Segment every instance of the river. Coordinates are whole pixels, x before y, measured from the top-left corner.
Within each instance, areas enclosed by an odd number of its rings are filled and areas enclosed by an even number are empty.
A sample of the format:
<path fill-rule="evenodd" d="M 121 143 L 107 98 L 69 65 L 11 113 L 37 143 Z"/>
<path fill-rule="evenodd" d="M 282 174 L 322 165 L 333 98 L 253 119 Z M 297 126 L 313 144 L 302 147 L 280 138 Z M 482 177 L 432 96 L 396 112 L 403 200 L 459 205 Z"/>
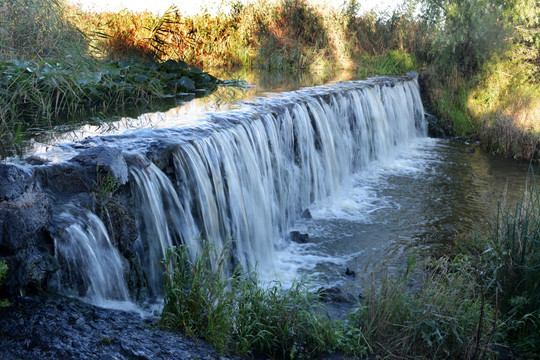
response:
<path fill-rule="evenodd" d="M 355 296 L 362 292 L 363 279 L 367 276 L 399 271 L 412 253 L 432 254 L 441 252 L 464 233 L 477 230 L 489 231 L 489 223 L 496 216 L 500 199 L 507 208 L 516 203 L 525 189 L 527 164 L 498 158 L 482 152 L 479 145 L 455 140 L 434 139 L 423 136 L 404 136 L 398 131 L 394 139 L 370 139 L 374 143 L 366 151 L 385 152 L 351 162 L 362 162 L 349 169 L 341 161 L 327 166 L 310 165 L 311 175 L 297 175 L 318 187 L 308 192 L 307 197 L 291 193 L 291 189 L 302 192 L 302 185 L 287 185 L 295 175 L 296 163 L 308 162 L 325 146 L 317 143 L 311 151 L 295 149 L 297 157 L 305 156 L 304 160 L 292 159 L 290 174 L 278 179 L 272 178 L 276 165 L 234 166 L 233 162 L 258 161 L 242 150 L 250 144 L 241 144 L 242 140 L 235 134 L 216 140 L 185 144 L 182 151 L 174 153 L 178 184 L 197 184 L 196 195 L 185 196 L 191 190 L 170 183 L 158 168 L 141 171 L 132 169 L 131 173 L 140 188 L 150 188 L 149 182 L 160 177 L 162 185 L 137 206 L 147 210 L 158 201 L 174 200 L 169 207 L 186 214 L 198 212 L 198 218 L 189 218 L 179 225 L 163 224 L 165 232 L 178 225 L 177 234 L 163 235 L 154 259 L 148 260 L 146 279 L 159 278 L 160 274 L 154 273 L 161 258 L 161 248 L 171 245 L 173 236 L 186 237 L 204 233 L 211 237 L 227 237 L 233 231 L 237 236 L 237 261 L 248 268 L 256 264 L 265 266 L 260 278 L 265 282 L 278 281 L 285 285 L 306 278 L 314 288 L 340 287 Z M 149 129 L 160 129 L 167 137 L 176 136 L 172 128 L 198 129 L 214 125 L 221 115 L 233 112 L 242 113 L 248 102 L 258 103 L 257 97 L 283 99 L 294 98 L 298 94 L 287 92 L 336 80 L 350 80 L 355 77 L 348 72 L 329 77 L 318 77 L 310 75 L 270 74 L 259 71 L 220 75 L 248 80 L 245 87 L 220 87 L 217 92 L 207 97 L 188 101 L 165 111 L 107 120 L 93 121 L 77 126 L 59 127 L 54 131 L 39 131 L 28 135 L 25 143 L 26 155 L 33 155 L 54 163 L 69 158 L 77 148 L 73 144 L 87 138 L 104 136 L 125 142 L 158 136 Z M 143 210 L 142 224 L 148 238 L 160 237 L 158 217 Z M 208 177 L 182 177 L 180 168 L 201 172 L 198 164 L 207 161 Z M 347 159 L 347 148 L 336 142 L 329 159 Z M 291 242 L 288 235 L 293 230 L 310 237 L 306 243 Z M 212 169 L 212 163 L 218 156 L 223 170 Z M 232 166 L 233 172 L 249 179 L 234 179 L 226 166 Z M 163 222 L 170 218 L 169 209 L 160 215 Z M 257 156 L 280 157 L 260 150 Z M 308 210 L 310 215 L 301 217 L 292 213 Z M 269 138 L 266 142 L 277 148 L 278 143 Z M 391 110 L 392 116 L 399 120 L 399 111 Z M 226 143 L 236 144 L 234 149 L 227 150 Z M 191 226 L 189 232 L 179 228 L 186 224 Z M 326 187 L 325 182 L 337 183 L 332 187 Z M 149 190 L 140 190 L 142 199 Z M 275 215 L 277 206 L 284 215 Z M 306 113 L 311 114 L 318 109 L 309 108 Z M 68 244 L 65 252 L 70 253 L 72 246 Z M 260 171 L 260 183 L 254 171 Z M 69 223 L 72 215 L 63 215 Z M 142 245 L 146 249 L 152 249 L 154 245 Z M 186 204 L 198 210 L 187 210 Z M 301 203 L 304 209 L 293 209 Z M 119 258 L 117 268 L 124 266 Z M 160 289 L 158 282 L 151 286 Z M 406 99 L 401 94 L 395 99 Z M 71 259 L 65 263 L 77 263 Z"/>

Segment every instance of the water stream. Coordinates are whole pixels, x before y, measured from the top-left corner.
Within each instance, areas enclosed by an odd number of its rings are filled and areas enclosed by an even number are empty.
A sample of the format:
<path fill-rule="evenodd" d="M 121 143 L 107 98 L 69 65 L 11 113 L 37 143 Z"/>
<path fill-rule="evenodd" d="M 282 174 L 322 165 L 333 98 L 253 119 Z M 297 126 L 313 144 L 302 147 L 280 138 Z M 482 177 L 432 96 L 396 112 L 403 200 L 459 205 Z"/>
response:
<path fill-rule="evenodd" d="M 188 244 L 193 258 L 197 252 L 200 238 L 211 240 L 218 250 L 231 240 L 233 249 L 233 262 L 247 269 L 258 268 L 262 281 L 279 281 L 285 285 L 305 276 L 312 279 L 314 287 L 342 286 L 352 293 L 362 292 L 360 278 L 346 275 L 346 268 L 358 275 L 400 268 L 410 251 L 435 251 L 459 234 L 485 224 L 497 208 L 497 202 L 505 193 L 510 204 L 518 198 L 525 184 L 526 165 L 493 158 L 481 152 L 477 146 L 428 138 L 416 80 L 380 78 L 370 82 L 348 82 L 276 94 L 238 104 L 234 102 L 222 111 L 203 116 L 197 110 L 184 117 L 185 108 L 173 109 L 167 113 L 146 115 L 140 118 L 152 119 L 144 129 L 134 129 L 127 119 L 122 126 L 108 126 L 107 141 L 125 150 L 130 158 L 130 187 L 137 214 L 137 253 L 148 283 L 150 295 L 159 295 L 162 287 L 160 263 L 167 248 L 182 243 Z M 58 221 L 65 221 L 65 231 L 55 240 L 56 252 L 60 262 L 75 270 L 60 272 L 59 281 L 69 294 L 69 278 L 82 278 L 85 289 L 77 291 L 92 302 L 106 305 L 106 301 L 130 301 L 121 257 L 111 243 L 101 220 L 92 213 L 67 209 L 56 216 Z M 166 173 L 147 158 L 149 147 L 161 142 L 171 148 L 172 168 Z M 48 159 L 63 159 L 76 149 L 69 143 L 46 147 Z M 289 237 L 292 230 L 309 236 L 307 243 L 297 243 Z M 81 127 L 78 137 L 89 132 Z"/>

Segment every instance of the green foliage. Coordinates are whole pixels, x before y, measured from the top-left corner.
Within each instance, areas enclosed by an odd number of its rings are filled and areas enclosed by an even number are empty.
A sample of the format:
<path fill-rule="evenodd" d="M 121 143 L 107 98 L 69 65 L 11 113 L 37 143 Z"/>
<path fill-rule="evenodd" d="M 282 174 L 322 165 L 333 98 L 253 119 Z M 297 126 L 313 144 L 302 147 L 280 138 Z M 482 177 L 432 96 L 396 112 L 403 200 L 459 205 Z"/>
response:
<path fill-rule="evenodd" d="M 0 285 L 4 282 L 8 271 L 8 267 L 6 263 L 4 261 L 0 260 Z M 0 299 L 0 307 L 7 307 L 11 305 L 9 301 L 4 299 Z"/>
<path fill-rule="evenodd" d="M 369 347 L 371 352 L 384 356 L 404 358 L 435 358 L 439 359 L 476 358 L 488 351 L 496 324 L 495 311 L 484 299 L 480 282 L 476 278 L 477 274 L 469 259 L 458 257 L 452 260 L 444 258 L 428 262 L 425 269 L 410 267 L 403 276 L 396 278 L 384 277 L 380 287 L 372 286 L 355 312 L 349 315 L 350 326 L 355 330 L 351 333 Z"/>
<path fill-rule="evenodd" d="M 276 358 L 310 358 L 332 350 L 336 344 L 335 338 L 336 324 L 319 314 L 315 309 L 320 305 L 302 284 L 296 284 L 287 290 L 276 284 L 266 288 L 259 287 L 256 273 L 244 273 L 238 267 L 229 278 L 225 274 L 229 259 L 227 250 L 218 254 L 207 242 L 203 242 L 201 253 L 194 261 L 190 261 L 186 247 L 174 248 L 167 252 L 165 262 L 166 295 L 162 318 L 162 325 L 167 328 L 181 328 L 190 336 L 201 336 L 221 352 L 232 351 L 243 356 L 260 355 Z"/>
<path fill-rule="evenodd" d="M 401 50 L 388 50 L 377 56 L 363 56 L 360 61 L 360 65 L 357 70 L 357 74 L 362 77 L 381 75 L 397 75 L 404 74 L 407 72 L 416 70 L 419 68 L 417 59 L 412 55 Z"/>
<path fill-rule="evenodd" d="M 529 179 L 529 190 L 513 212 L 501 211 L 497 223 L 497 230 L 493 237 L 491 244 L 494 250 L 494 255 L 499 266 L 493 269 L 499 286 L 501 295 L 501 309 L 508 319 L 508 336 L 522 349 L 532 354 L 540 352 L 540 193 L 536 182 L 537 178 L 532 170 Z"/>
<path fill-rule="evenodd" d="M 426 59 L 431 69 L 427 72 L 431 105 L 438 116 L 453 118 L 457 135 L 480 137 L 485 148 L 496 153 L 517 158 L 527 159 L 534 155 L 535 140 L 540 129 L 537 119 L 540 114 L 539 55 L 540 33 L 538 29 L 540 18 L 540 10 L 536 0 L 514 0 L 510 1 L 490 0 L 461 0 L 457 1 L 437 0 L 420 0 L 423 20 L 427 29 L 425 36 L 430 39 Z"/>

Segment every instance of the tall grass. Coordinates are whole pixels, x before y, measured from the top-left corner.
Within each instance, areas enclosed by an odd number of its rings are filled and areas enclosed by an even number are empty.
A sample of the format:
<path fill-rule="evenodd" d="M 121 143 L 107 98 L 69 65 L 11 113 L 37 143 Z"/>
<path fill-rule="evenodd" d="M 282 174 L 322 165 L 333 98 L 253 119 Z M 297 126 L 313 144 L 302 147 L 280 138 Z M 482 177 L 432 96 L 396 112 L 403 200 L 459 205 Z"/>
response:
<path fill-rule="evenodd" d="M 540 352 L 540 196 L 537 179 L 531 168 L 528 191 L 513 211 L 501 211 L 497 223 L 497 228 L 492 240 L 492 245 L 497 257 L 498 265 L 494 270 L 501 295 L 501 309 L 508 319 L 506 328 L 510 340 L 515 342 L 516 346 L 532 354 Z"/>
<path fill-rule="evenodd" d="M 204 13 L 188 17 L 183 16 L 173 7 L 160 16 L 149 13 L 134 14 L 126 12 L 120 13 L 85 13 L 85 33 L 96 34 L 94 44 L 106 57 L 112 57 L 150 53 L 162 59 L 180 59 L 192 65 L 205 68 L 242 66 L 269 69 L 307 69 L 320 72 L 326 68 L 354 67 L 360 64 L 357 60 L 363 55 L 380 55 L 387 51 L 396 50 L 415 55 L 420 51 L 423 38 L 419 23 L 414 21 L 410 13 L 396 13 L 384 20 L 372 14 L 358 16 L 354 1 L 347 7 L 338 9 L 312 4 L 306 0 L 288 0 L 266 1 L 260 0 L 245 4 L 233 1 L 228 4 L 231 11 L 212 14 Z"/>
<path fill-rule="evenodd" d="M 373 283 L 367 293 L 366 298 L 349 317 L 352 326 L 373 353 L 386 357 L 396 358 L 471 359 L 493 356 L 490 347 L 497 325 L 496 310 L 486 299 L 483 293 L 483 282 L 479 281 L 477 271 L 467 258 L 459 257 L 451 259 L 446 257 L 421 263 L 411 267 L 401 277 L 384 277 L 380 286 Z"/>
<path fill-rule="evenodd" d="M 80 58 L 87 53 L 87 38 L 74 23 L 73 12 L 68 9 L 63 0 L 11 0 L 1 3 L 0 8 L 0 59 L 34 60 L 53 57 L 59 59 Z"/>
<path fill-rule="evenodd" d="M 302 284 L 296 284 L 286 290 L 277 284 L 266 288 L 258 287 L 256 273 L 244 273 L 237 268 L 230 277 L 224 274 L 229 260 L 227 251 L 216 253 L 208 243 L 204 241 L 200 255 L 191 263 L 185 247 L 174 248 L 166 253 L 165 263 L 166 295 L 161 324 L 167 328 L 181 328 L 190 336 L 201 336 L 221 352 L 231 351 L 244 356 L 260 355 L 273 358 L 312 358 L 318 355 L 332 350 L 335 345 L 334 336 L 335 324 L 314 309 L 319 304 Z"/>

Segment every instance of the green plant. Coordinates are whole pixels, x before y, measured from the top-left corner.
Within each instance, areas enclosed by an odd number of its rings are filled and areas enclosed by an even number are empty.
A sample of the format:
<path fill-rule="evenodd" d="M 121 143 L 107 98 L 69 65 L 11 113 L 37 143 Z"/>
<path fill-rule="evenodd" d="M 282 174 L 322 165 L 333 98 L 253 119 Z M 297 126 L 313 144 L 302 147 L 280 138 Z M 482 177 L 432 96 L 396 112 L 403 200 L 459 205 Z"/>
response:
<path fill-rule="evenodd" d="M 8 268 L 7 264 L 2 260 L 0 260 L 0 284 L 2 284 L 5 280 L 6 275 L 7 277 Z M 11 305 L 9 301 L 5 299 L 0 299 L 0 307 L 7 307 Z"/>
<path fill-rule="evenodd" d="M 502 312 L 507 316 L 507 329 L 509 340 L 521 349 L 530 353 L 537 353 L 540 349 L 540 195 L 537 183 L 537 177 L 531 168 L 529 179 L 529 190 L 513 212 L 501 211 L 497 220 L 497 229 L 490 244 L 493 248 L 499 265 L 494 271 L 496 280 L 500 288 Z"/>
<path fill-rule="evenodd" d="M 92 192 L 99 207 L 100 211 L 100 215 L 103 217 L 105 213 L 110 202 L 113 201 L 113 194 L 117 191 L 121 184 L 119 180 L 115 177 L 113 173 L 109 172 L 104 173 L 103 169 L 96 165 L 96 180 L 93 185 Z"/>
<path fill-rule="evenodd" d="M 414 268 L 412 261 L 403 275 L 396 278 L 384 277 L 380 286 L 376 286 L 374 281 L 366 294 L 365 300 L 361 301 L 358 308 L 349 316 L 349 329 L 347 333 L 350 339 L 369 348 L 370 352 L 384 356 L 404 358 L 429 358 L 446 359 L 463 358 L 467 359 L 481 358 L 481 354 L 489 354 L 489 347 L 497 321 L 495 314 L 496 310 L 487 302 L 482 292 L 482 282 L 477 281 L 477 273 L 468 259 L 461 256 L 453 259 L 443 258 L 426 262 L 423 269 Z"/>
<path fill-rule="evenodd" d="M 165 275 L 166 287 L 165 304 L 162 316 L 162 325 L 167 328 L 181 328 L 190 336 L 201 336 L 222 352 L 229 350 L 242 355 L 260 355 L 276 358 L 310 358 L 332 350 L 336 345 L 336 324 L 314 310 L 320 305 L 301 283 L 284 290 L 278 283 L 266 288 L 259 286 L 255 272 L 245 273 L 238 267 L 233 271 L 231 276 L 226 276 L 226 269 L 230 260 L 228 250 L 218 253 L 207 242 L 203 242 L 201 252 L 194 261 L 190 260 L 187 249 L 183 246 L 167 251 L 164 264 L 166 269 Z"/>

